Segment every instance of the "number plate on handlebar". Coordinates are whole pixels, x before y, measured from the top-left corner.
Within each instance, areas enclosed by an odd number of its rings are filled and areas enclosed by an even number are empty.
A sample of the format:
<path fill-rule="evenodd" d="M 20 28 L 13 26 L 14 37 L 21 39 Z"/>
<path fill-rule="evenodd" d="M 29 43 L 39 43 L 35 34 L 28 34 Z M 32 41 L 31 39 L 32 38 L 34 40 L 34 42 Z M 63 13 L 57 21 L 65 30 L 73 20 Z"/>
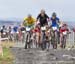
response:
<path fill-rule="evenodd" d="M 22 31 L 22 33 L 25 33 L 25 31 Z"/>
<path fill-rule="evenodd" d="M 4 35 L 6 35 L 5 31 L 3 34 Z"/>
<path fill-rule="evenodd" d="M 66 35 L 67 33 L 67 31 L 65 31 L 64 30 L 63 35 Z"/>
<path fill-rule="evenodd" d="M 18 34 L 20 32 L 17 31 L 16 33 Z"/>
<path fill-rule="evenodd" d="M 52 27 L 53 30 L 57 30 L 57 27 Z"/>
<path fill-rule="evenodd" d="M 32 28 L 26 27 L 26 31 L 30 31 L 31 29 Z"/>
<path fill-rule="evenodd" d="M 41 30 L 46 30 L 46 29 L 45 25 L 44 27 L 41 27 Z"/>

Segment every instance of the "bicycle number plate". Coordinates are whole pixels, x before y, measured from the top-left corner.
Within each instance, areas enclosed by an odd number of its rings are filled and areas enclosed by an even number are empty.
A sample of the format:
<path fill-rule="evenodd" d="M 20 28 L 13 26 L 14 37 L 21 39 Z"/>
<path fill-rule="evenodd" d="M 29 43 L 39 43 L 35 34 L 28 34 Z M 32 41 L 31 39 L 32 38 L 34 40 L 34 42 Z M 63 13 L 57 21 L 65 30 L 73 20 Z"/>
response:
<path fill-rule="evenodd" d="M 18 34 L 20 32 L 17 31 L 16 33 Z"/>
<path fill-rule="evenodd" d="M 57 27 L 52 27 L 53 30 L 57 30 Z"/>
<path fill-rule="evenodd" d="M 25 31 L 22 31 L 22 33 L 25 33 Z"/>
<path fill-rule="evenodd" d="M 41 30 L 46 30 L 46 27 L 41 27 Z"/>
<path fill-rule="evenodd" d="M 30 31 L 31 29 L 32 28 L 26 27 L 26 31 Z"/>
<path fill-rule="evenodd" d="M 67 31 L 63 32 L 63 35 L 66 35 L 67 33 Z"/>
<path fill-rule="evenodd" d="M 3 35 L 7 34 L 5 33 L 4 31 Z"/>
<path fill-rule="evenodd" d="M 12 32 L 11 30 L 11 34 L 14 34 L 13 30 Z"/>

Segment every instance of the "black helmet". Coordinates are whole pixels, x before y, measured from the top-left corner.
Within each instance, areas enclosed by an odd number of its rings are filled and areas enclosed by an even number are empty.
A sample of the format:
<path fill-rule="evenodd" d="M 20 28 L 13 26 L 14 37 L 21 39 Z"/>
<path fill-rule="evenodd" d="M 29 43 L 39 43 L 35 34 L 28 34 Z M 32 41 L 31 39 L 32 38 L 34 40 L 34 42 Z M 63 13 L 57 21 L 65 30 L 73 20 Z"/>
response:
<path fill-rule="evenodd" d="M 56 17 L 56 13 L 54 11 L 52 15 L 54 17 Z"/>
<path fill-rule="evenodd" d="M 4 28 L 5 28 L 5 25 L 1 26 Z"/>

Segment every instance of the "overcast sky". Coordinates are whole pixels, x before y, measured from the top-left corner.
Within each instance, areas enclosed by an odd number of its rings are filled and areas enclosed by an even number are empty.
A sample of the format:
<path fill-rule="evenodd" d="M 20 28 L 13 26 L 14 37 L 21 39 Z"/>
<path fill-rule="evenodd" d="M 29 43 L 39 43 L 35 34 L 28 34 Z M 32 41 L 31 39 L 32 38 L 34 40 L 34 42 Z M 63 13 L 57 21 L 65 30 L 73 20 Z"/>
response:
<path fill-rule="evenodd" d="M 56 12 L 58 16 L 61 20 L 70 21 L 74 21 L 75 19 L 75 14 L 74 16 L 75 12 L 75 0 L 0 0 L 0 19 L 12 19 L 10 20 L 17 18 L 18 19 L 22 19 L 26 16 L 28 15 L 26 14 L 30 14 L 29 13 L 36 17 L 38 13 L 39 13 L 41 9 L 45 9 L 47 14 L 50 16 L 51 16 L 52 12 Z"/>

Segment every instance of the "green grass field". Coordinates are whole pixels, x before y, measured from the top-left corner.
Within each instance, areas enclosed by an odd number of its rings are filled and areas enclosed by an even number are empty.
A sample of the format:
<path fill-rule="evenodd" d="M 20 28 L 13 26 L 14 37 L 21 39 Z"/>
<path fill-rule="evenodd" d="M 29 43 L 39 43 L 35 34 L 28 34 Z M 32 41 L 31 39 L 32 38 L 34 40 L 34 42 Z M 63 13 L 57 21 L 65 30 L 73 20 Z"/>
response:
<path fill-rule="evenodd" d="M 3 56 L 0 55 L 0 64 L 13 64 L 13 60 L 14 58 L 11 52 L 9 47 L 12 47 L 13 45 L 13 43 L 11 42 L 7 43 L 9 42 L 2 42 L 2 44 L 1 44 L 3 48 Z"/>
<path fill-rule="evenodd" d="M 4 46 L 3 51 L 3 56 L 0 56 L 0 64 L 13 64 L 12 61 L 13 61 L 13 57 L 10 50 L 8 49 L 10 48 L 5 48 Z"/>

